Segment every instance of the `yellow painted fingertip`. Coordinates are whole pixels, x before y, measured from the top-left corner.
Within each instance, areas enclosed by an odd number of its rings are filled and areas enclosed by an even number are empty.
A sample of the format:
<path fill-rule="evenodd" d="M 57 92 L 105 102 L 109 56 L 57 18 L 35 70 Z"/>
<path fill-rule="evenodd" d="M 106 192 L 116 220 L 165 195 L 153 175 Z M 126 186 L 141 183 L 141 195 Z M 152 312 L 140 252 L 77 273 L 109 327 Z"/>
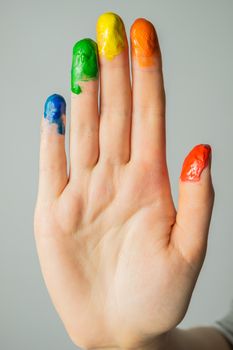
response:
<path fill-rule="evenodd" d="M 122 52 L 125 47 L 126 43 L 125 33 L 124 26 L 123 22 L 119 16 L 113 13 L 109 12 L 103 14 L 98 18 L 96 30 L 97 30 L 97 40 L 99 52 L 100 56 L 103 56 L 108 59 L 111 60 Z"/>

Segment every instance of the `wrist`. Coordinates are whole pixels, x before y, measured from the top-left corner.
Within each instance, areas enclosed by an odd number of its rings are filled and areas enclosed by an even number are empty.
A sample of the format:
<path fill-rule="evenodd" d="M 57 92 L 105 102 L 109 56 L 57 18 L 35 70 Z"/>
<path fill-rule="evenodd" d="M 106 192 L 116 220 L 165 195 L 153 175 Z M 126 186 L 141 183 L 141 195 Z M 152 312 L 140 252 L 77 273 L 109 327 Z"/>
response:
<path fill-rule="evenodd" d="M 169 334 L 168 332 L 150 339 L 144 340 L 137 344 L 127 345 L 129 346 L 123 345 L 118 345 L 110 347 L 92 347 L 93 349 L 98 350 L 162 350 L 173 349 L 168 347 Z"/>
<path fill-rule="evenodd" d="M 170 335 L 170 331 L 155 337 L 149 341 L 143 343 L 134 349 L 135 350 L 165 350 L 169 349 L 169 345 L 168 347 Z"/>

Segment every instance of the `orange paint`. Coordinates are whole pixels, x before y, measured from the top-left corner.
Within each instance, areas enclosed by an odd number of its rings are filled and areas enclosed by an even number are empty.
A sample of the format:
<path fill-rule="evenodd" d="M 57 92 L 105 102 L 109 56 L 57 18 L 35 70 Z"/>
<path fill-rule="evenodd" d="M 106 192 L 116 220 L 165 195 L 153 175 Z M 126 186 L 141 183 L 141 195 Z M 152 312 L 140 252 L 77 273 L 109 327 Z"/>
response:
<path fill-rule="evenodd" d="M 201 144 L 194 147 L 185 159 L 184 162 L 180 178 L 183 181 L 190 181 L 195 182 L 200 180 L 200 177 L 203 170 L 209 163 L 209 160 L 211 152 L 211 147 L 208 145 Z"/>
<path fill-rule="evenodd" d="M 156 57 L 155 53 L 159 53 L 159 59 L 160 57 L 160 53 L 157 35 L 154 27 L 152 23 L 143 18 L 139 18 L 132 25 L 130 34 L 131 38 L 132 54 L 137 60 L 141 67 L 148 67 L 154 65 L 156 61 Z"/>

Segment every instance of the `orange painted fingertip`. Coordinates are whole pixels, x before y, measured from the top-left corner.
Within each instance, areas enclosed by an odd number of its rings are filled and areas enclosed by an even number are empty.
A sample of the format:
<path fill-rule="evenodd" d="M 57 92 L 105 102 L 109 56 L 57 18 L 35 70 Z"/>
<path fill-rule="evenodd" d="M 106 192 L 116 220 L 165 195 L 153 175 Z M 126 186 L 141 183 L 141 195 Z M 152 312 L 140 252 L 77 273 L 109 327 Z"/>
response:
<path fill-rule="evenodd" d="M 183 165 L 181 175 L 180 177 L 181 181 L 185 181 L 196 182 L 200 180 L 200 177 L 202 172 L 208 165 L 210 161 L 211 153 L 211 149 L 210 145 L 201 144 L 194 147 L 185 159 Z"/>
<path fill-rule="evenodd" d="M 138 62 L 141 67 L 150 67 L 156 63 L 156 52 L 160 54 L 159 45 L 157 35 L 154 27 L 152 23 L 147 20 L 143 18 L 136 19 L 131 28 L 130 35 L 131 39 L 131 43 L 132 53 L 133 57 L 137 59 Z"/>

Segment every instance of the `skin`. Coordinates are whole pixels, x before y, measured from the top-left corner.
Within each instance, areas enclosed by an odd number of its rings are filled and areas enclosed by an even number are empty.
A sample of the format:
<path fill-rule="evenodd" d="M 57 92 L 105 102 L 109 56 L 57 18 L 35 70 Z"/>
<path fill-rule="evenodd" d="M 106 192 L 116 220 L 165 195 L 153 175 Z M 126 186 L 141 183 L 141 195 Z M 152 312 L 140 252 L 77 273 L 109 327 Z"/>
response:
<path fill-rule="evenodd" d="M 42 272 L 52 300 L 71 338 L 76 345 L 85 349 L 110 348 L 133 349 L 148 348 L 159 349 L 179 344 L 176 340 L 187 339 L 177 333 L 176 327 L 184 317 L 205 255 L 208 232 L 214 197 L 209 161 L 205 166 L 198 181 L 179 181 L 179 201 L 177 212 L 172 199 L 166 163 L 165 140 L 165 101 L 160 50 L 154 50 L 152 64 L 147 67 L 142 67 L 137 57 L 133 55 L 132 62 L 133 85 L 130 84 L 128 47 L 123 30 L 124 49 L 110 59 L 100 53 L 100 116 L 98 109 L 98 81 L 80 81 L 81 94 L 71 93 L 70 152 L 70 168 L 68 173 L 64 137 L 53 126 L 42 119 L 40 158 L 40 176 L 37 203 L 35 213 L 35 235 Z"/>

